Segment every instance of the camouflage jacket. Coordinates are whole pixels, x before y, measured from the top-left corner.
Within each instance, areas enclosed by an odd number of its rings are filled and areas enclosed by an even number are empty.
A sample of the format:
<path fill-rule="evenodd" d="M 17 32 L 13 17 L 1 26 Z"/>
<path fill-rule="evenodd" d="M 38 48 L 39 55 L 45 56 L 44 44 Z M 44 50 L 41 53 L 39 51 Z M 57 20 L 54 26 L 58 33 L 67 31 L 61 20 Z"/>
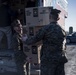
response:
<path fill-rule="evenodd" d="M 37 42 L 42 40 L 43 46 L 42 44 L 41 55 L 41 60 L 48 61 L 54 61 L 52 60 L 57 59 L 55 60 L 56 62 L 58 58 L 62 57 L 63 53 L 63 49 L 64 51 L 63 47 L 63 43 L 65 36 L 65 31 L 56 23 L 58 22 L 54 22 L 50 23 L 50 24 L 45 26 L 39 30 L 35 36 L 29 38 L 24 42 L 28 45 L 30 45 Z"/>

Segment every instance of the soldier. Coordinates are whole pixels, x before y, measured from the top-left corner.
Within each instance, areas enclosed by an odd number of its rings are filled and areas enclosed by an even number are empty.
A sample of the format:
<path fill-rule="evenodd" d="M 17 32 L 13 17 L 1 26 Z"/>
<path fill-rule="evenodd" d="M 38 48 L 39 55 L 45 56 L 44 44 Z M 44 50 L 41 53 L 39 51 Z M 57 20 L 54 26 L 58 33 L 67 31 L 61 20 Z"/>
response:
<path fill-rule="evenodd" d="M 13 29 L 13 48 L 16 50 L 21 50 L 20 44 L 21 46 L 21 40 L 20 39 L 22 35 L 22 23 L 21 25 L 20 20 L 16 19 L 18 20 L 16 20 L 12 23 Z"/>
<path fill-rule="evenodd" d="M 16 14 L 15 19 L 13 23 L 12 24 L 13 35 L 12 42 L 12 46 L 14 47 L 12 47 L 15 52 L 15 57 L 17 65 L 18 73 L 18 75 L 25 75 L 25 73 L 26 69 L 24 68 L 26 61 L 26 57 L 28 57 L 24 54 L 23 49 L 23 44 L 21 38 L 23 33 L 23 29 L 22 25 L 20 21 L 20 17 L 22 14 L 20 12 L 20 15 L 17 11 L 17 16 Z"/>
<path fill-rule="evenodd" d="M 61 11 L 56 9 L 52 9 L 51 13 L 50 14 L 50 24 L 47 25 L 40 29 L 35 36 L 28 38 L 27 36 L 23 39 L 22 39 L 25 44 L 30 45 L 37 42 L 41 40 L 43 41 L 42 49 L 41 50 L 41 58 L 40 56 L 41 60 L 41 68 L 40 66 L 41 71 L 41 75 L 65 75 L 64 66 L 64 65 L 67 61 L 67 59 L 65 55 L 65 52 L 63 48 L 63 42 L 65 38 L 66 34 L 65 36 L 65 32 L 60 26 L 57 22 L 59 19 L 59 15 Z"/>

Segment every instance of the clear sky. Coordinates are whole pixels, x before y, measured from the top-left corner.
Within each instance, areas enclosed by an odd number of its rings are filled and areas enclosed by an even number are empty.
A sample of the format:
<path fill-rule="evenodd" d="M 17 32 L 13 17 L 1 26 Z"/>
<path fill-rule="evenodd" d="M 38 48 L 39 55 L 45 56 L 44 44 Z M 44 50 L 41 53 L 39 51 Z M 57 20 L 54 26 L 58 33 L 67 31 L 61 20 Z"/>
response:
<path fill-rule="evenodd" d="M 67 0 L 68 2 L 68 18 L 66 18 L 65 25 L 65 30 L 68 31 L 69 31 L 69 27 L 72 26 L 73 27 L 73 31 L 76 31 L 76 0 Z"/>

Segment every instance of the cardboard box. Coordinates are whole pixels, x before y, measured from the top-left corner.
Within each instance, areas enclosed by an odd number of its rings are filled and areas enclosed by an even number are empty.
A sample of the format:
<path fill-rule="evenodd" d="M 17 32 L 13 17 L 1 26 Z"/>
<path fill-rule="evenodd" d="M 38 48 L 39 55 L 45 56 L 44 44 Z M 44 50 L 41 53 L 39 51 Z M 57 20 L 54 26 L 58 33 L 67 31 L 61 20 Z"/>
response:
<path fill-rule="evenodd" d="M 23 26 L 23 34 L 26 34 L 30 37 L 36 35 L 36 34 L 39 30 L 40 29 L 44 26 Z M 35 44 L 36 45 L 42 44 L 42 41 L 40 41 Z"/>
<path fill-rule="evenodd" d="M 26 29 L 28 36 L 34 36 L 39 30 L 40 29 L 44 26 L 27 26 Z"/>
<path fill-rule="evenodd" d="M 40 41 L 36 43 L 29 46 L 27 46 L 27 45 L 23 43 L 23 49 L 26 55 L 31 58 L 33 64 L 34 63 L 40 64 L 40 54 L 42 43 L 42 41 Z M 25 25 L 27 26 L 23 26 L 23 31 L 26 35 L 26 32 L 29 37 L 30 37 L 35 35 L 39 29 L 40 29 L 44 26 L 29 26 Z"/>
<path fill-rule="evenodd" d="M 23 49 L 26 55 L 31 59 L 31 63 L 32 63 L 35 64 L 33 63 L 40 64 L 40 55 L 41 45 L 36 45 L 26 46 L 24 43 L 23 48 Z"/>
<path fill-rule="evenodd" d="M 52 7 L 35 7 L 31 8 L 25 8 L 25 12 L 26 16 L 25 15 L 26 19 L 26 25 L 31 26 L 41 26 L 46 25 L 50 23 L 49 15 L 51 11 Z"/>

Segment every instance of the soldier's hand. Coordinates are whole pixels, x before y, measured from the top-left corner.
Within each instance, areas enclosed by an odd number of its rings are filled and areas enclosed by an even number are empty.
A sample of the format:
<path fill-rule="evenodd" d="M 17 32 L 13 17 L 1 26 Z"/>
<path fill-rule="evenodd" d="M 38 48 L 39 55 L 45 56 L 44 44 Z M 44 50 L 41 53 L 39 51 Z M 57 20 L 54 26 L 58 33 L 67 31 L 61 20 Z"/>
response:
<path fill-rule="evenodd" d="M 27 38 L 27 34 L 24 34 L 22 37 L 22 41 L 25 42 L 26 41 L 28 37 Z"/>
<path fill-rule="evenodd" d="M 27 57 L 26 60 L 28 63 L 31 63 L 32 60 L 31 57 Z"/>

